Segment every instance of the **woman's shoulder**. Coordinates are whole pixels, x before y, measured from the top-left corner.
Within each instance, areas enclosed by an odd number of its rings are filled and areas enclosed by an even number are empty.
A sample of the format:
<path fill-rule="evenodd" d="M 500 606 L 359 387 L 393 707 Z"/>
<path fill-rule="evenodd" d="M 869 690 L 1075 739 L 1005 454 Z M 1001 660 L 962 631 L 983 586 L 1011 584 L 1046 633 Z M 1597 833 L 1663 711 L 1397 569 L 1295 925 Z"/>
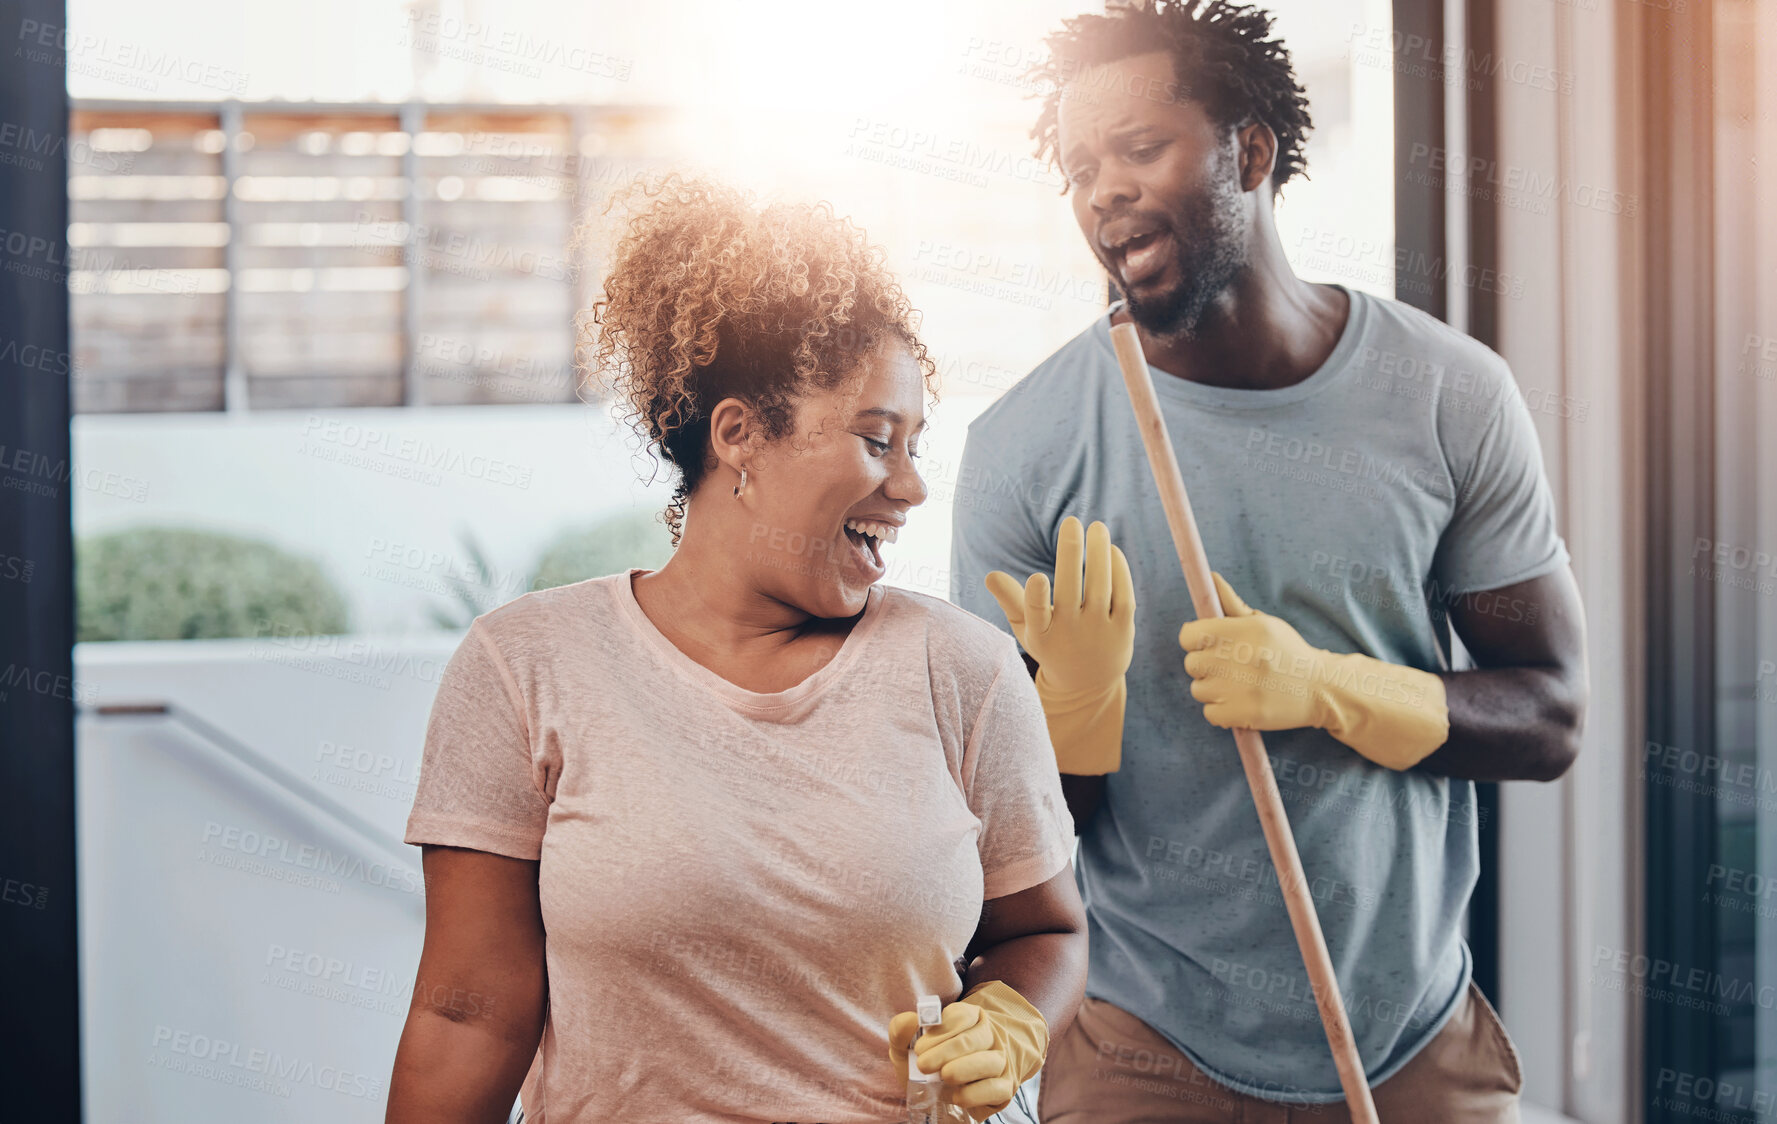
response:
<path fill-rule="evenodd" d="M 613 594 L 614 582 L 627 578 L 627 573 L 597 577 L 577 582 L 527 592 L 475 617 L 470 625 L 497 641 L 507 641 L 528 646 L 542 644 L 575 634 L 588 627 L 608 626 L 615 617 L 617 606 Z"/>
<path fill-rule="evenodd" d="M 1017 645 L 1010 634 L 963 608 L 936 596 L 899 587 L 885 586 L 886 609 L 902 620 L 901 628 L 923 630 L 933 670 L 961 673 L 973 678 L 985 676 L 988 681 L 1011 661 L 1016 662 Z"/>

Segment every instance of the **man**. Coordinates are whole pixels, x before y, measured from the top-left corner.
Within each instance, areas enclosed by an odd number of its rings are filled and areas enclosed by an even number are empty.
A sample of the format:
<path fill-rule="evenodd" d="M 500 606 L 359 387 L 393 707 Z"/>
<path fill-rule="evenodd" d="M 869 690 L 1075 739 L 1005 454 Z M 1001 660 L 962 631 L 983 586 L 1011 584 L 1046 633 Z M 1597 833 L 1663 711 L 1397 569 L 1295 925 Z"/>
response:
<path fill-rule="evenodd" d="M 1090 969 L 1085 1006 L 1050 1051 L 1039 1102 L 1044 1122 L 1346 1120 L 1340 1087 L 1229 728 L 1258 727 L 1264 734 L 1377 1107 L 1385 1123 L 1517 1121 L 1516 1052 L 1471 977 L 1461 920 L 1478 870 L 1474 780 L 1557 779 L 1576 757 L 1586 697 L 1583 617 L 1530 419 L 1502 358 L 1414 308 L 1293 275 L 1273 222 L 1277 189 L 1302 171 L 1309 108 L 1265 12 L 1215 1 L 1077 17 L 1050 39 L 1050 92 L 1034 135 L 1065 176 L 1080 230 L 1125 297 L 971 424 L 955 511 L 952 600 L 1020 635 L 1034 673 L 1041 664 L 1011 581 L 1055 571 L 1057 628 L 1081 584 L 1080 518 L 1104 520 L 1126 559 L 1136 596 L 1130 660 L 1109 633 L 1090 638 L 1102 681 L 1069 664 L 1067 691 L 1037 678 L 1081 840 L 1077 871 L 1089 915 Z M 1229 617 L 1197 623 L 1109 340 L 1110 324 L 1135 323 Z M 1086 598 L 1106 604 L 1105 535 L 1087 535 Z M 1478 666 L 1451 671 L 1452 629 Z"/>

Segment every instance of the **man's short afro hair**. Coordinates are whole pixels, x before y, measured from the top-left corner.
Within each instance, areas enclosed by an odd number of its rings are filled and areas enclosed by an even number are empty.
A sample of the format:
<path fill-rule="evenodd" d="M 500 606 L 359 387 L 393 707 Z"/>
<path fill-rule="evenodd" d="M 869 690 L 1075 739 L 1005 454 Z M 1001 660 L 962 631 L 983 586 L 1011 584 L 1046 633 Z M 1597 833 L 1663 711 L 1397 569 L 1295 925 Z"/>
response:
<path fill-rule="evenodd" d="M 1164 51 L 1172 57 L 1178 94 L 1202 105 L 1216 123 L 1232 128 L 1254 118 L 1267 124 L 1278 138 L 1272 181 L 1278 188 L 1299 174 L 1306 178 L 1304 148 L 1312 123 L 1304 90 L 1297 82 L 1286 47 L 1271 35 L 1272 15 L 1259 7 L 1217 0 L 1156 1 L 1152 7 L 1124 7 L 1106 15 L 1086 14 L 1065 20 L 1061 30 L 1046 38 L 1049 56 L 1028 75 L 1046 94 L 1038 120 L 1031 133 L 1040 159 L 1059 163 L 1057 123 L 1064 86 L 1086 68 L 1149 52 Z"/>

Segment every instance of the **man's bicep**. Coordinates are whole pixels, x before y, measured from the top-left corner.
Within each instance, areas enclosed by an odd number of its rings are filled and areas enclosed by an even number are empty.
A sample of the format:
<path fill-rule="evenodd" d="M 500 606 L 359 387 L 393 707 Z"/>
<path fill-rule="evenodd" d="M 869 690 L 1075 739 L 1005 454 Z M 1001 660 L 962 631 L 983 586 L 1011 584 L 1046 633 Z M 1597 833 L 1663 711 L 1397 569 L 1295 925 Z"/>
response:
<path fill-rule="evenodd" d="M 1448 608 L 1452 626 L 1479 668 L 1526 667 L 1552 667 L 1576 673 L 1583 667 L 1585 641 L 1583 607 L 1571 568 L 1564 564 L 1549 573 L 1495 589 L 1468 593 L 1456 597 Z"/>
<path fill-rule="evenodd" d="M 1441 533 L 1429 575 L 1434 589 L 1447 599 L 1481 590 L 1495 591 L 1517 584 L 1570 560 L 1559 533 L 1555 508 L 1535 427 L 1508 374 L 1503 374 L 1503 393 L 1509 394 L 1483 430 L 1472 453 L 1453 465 L 1455 493 L 1449 521 Z"/>

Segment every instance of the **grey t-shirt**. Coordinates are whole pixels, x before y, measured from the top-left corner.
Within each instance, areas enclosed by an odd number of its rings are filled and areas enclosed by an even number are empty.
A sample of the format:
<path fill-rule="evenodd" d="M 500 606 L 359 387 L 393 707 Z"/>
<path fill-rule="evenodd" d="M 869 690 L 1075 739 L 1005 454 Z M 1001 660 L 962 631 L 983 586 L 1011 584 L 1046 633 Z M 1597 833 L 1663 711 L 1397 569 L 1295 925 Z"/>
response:
<path fill-rule="evenodd" d="M 1191 694 L 1177 631 L 1195 616 L 1109 339 L 1109 312 L 1035 369 L 973 422 L 955 479 L 951 600 L 1010 631 L 982 580 L 989 570 L 1053 574 L 1055 537 L 1064 516 L 1104 520 L 1130 562 L 1139 606 L 1120 769 L 1107 777 L 1104 802 L 1082 834 L 1077 874 L 1089 915 L 1090 967 L 1087 991 L 1147 1021 L 1213 1078 L 1251 1095 L 1286 1101 L 1335 1102 L 1341 1091 L 1231 733 L 1209 725 Z M 1449 667 L 1448 595 L 1501 588 L 1567 564 L 1531 419 L 1504 360 L 1490 349 L 1411 307 L 1350 290 L 1350 316 L 1333 353 L 1309 378 L 1281 390 L 1242 390 L 1195 384 L 1155 368 L 1153 381 L 1211 564 L 1251 606 L 1288 620 L 1310 644 L 1433 671 Z M 1387 1079 L 1443 1026 L 1466 988 L 1471 965 L 1460 922 L 1477 875 L 1476 803 L 1472 782 L 1378 767 L 1320 730 L 1300 729 L 1264 735 L 1369 1079 Z M 1501 598 L 1484 609 L 1523 621 L 1538 607 Z"/>

